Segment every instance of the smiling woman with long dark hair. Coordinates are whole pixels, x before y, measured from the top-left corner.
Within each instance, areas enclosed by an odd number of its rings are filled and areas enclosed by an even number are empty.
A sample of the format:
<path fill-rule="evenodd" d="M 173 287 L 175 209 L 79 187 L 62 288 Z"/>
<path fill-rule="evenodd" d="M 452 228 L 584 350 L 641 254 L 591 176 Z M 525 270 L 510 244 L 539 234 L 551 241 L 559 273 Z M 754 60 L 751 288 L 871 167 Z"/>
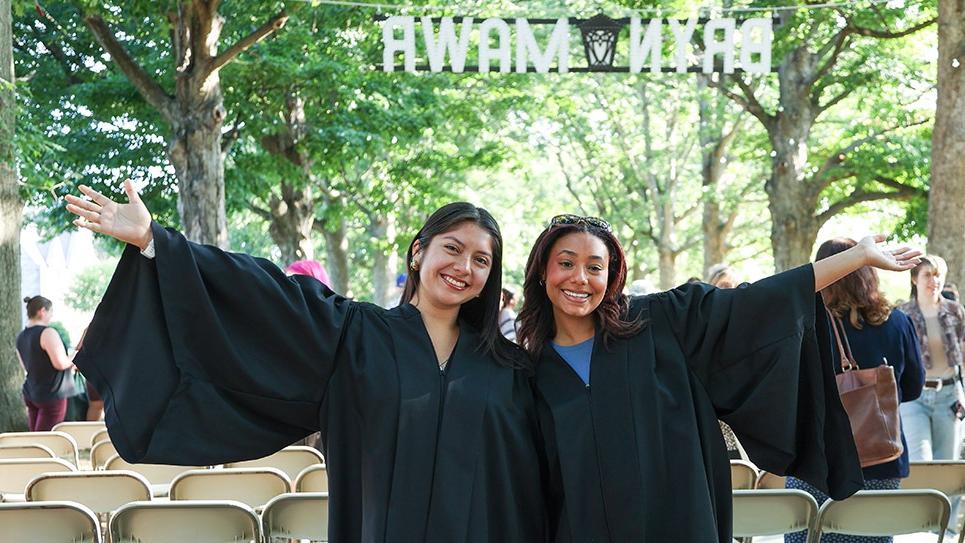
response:
<path fill-rule="evenodd" d="M 718 289 L 703 283 L 687 284 L 667 292 L 627 299 L 622 293 L 626 275 L 625 255 L 606 220 L 565 214 L 554 218 L 536 241 L 528 260 L 518 338 L 536 360 L 540 418 L 549 469 L 550 520 L 556 542 L 664 543 L 669 542 L 731 542 L 730 468 L 718 418 L 730 424 L 754 463 L 770 472 L 795 475 L 839 500 L 862 488 L 862 479 L 849 421 L 839 401 L 830 360 L 825 312 L 816 292 L 863 265 L 909 270 L 918 252 L 906 249 L 885 252 L 877 247 L 878 238 L 866 238 L 857 248 L 735 289 Z"/>
<path fill-rule="evenodd" d="M 499 333 L 497 319 L 501 289 L 502 236 L 490 213 L 468 203 L 450 203 L 431 215 L 409 245 L 406 261 L 410 273 L 401 304 L 392 310 L 343 298 L 310 276 L 287 276 L 268 261 L 189 242 L 180 234 L 155 224 L 129 182 L 125 187 L 130 203 L 118 204 L 85 186 L 80 189 L 89 198 L 68 197 L 68 209 L 81 217 L 76 224 L 129 243 L 90 326 L 84 349 L 75 362 L 105 398 L 108 430 L 121 456 L 131 462 L 203 465 L 262 457 L 320 429 L 329 478 L 329 542 L 540 542 L 546 536 L 536 412 L 527 356 Z"/>

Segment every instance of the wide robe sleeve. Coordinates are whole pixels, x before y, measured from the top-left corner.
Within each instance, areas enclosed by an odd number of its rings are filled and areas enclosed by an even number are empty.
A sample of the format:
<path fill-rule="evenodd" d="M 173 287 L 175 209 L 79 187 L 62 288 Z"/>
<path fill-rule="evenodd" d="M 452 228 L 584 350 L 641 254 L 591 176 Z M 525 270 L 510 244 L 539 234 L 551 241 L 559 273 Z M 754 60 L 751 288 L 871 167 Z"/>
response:
<path fill-rule="evenodd" d="M 669 321 L 691 370 L 703 385 L 720 419 L 730 425 L 753 462 L 761 468 L 775 474 L 792 475 L 808 482 L 835 499 L 844 499 L 863 487 L 863 478 L 848 419 L 838 395 L 831 358 L 829 330 L 822 300 L 814 292 L 815 281 L 812 265 L 806 265 L 733 289 L 717 289 L 705 284 L 690 284 L 657 296 L 656 301 Z"/>
<path fill-rule="evenodd" d="M 335 363 L 343 329 L 355 305 L 312 278 L 298 276 L 288 277 L 269 261 L 188 242 L 182 235 L 153 223 L 156 259 L 144 258 L 134 246 L 127 247 L 89 327 L 84 345 L 74 362 L 103 397 L 108 431 L 120 455 L 129 462 L 207 465 L 265 456 L 319 429 L 319 407 Z"/>

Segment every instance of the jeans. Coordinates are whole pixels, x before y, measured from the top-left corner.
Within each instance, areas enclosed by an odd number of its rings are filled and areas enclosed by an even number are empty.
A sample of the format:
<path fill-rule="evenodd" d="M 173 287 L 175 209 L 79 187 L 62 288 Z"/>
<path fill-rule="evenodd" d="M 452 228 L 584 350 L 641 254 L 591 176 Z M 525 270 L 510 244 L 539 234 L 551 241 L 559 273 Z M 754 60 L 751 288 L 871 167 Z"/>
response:
<path fill-rule="evenodd" d="M 948 385 L 937 391 L 926 387 L 918 399 L 900 404 L 901 419 L 909 451 L 909 461 L 958 460 L 961 450 L 961 423 L 952 411 L 951 406 L 962 399 L 960 387 L 956 385 Z M 950 529 L 958 530 L 956 523 L 960 498 L 951 499 L 952 507 Z"/>

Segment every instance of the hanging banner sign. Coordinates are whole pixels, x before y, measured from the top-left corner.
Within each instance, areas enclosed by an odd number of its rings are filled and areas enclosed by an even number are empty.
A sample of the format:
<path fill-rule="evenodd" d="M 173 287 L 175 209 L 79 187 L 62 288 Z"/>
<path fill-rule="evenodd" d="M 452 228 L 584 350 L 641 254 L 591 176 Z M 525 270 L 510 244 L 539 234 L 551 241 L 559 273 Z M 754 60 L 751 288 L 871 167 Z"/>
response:
<path fill-rule="evenodd" d="M 627 72 L 673 72 L 732 73 L 739 71 L 755 74 L 771 72 L 771 49 L 773 38 L 773 20 L 769 18 L 751 18 L 740 20 L 733 18 L 643 19 L 636 17 L 617 19 L 599 15 L 587 19 L 565 18 L 553 19 L 444 17 L 440 18 L 403 16 L 379 17 L 383 22 L 383 71 L 394 72 L 398 67 L 407 72 L 492 72 L 508 73 Z M 580 32 L 586 64 L 571 66 L 571 35 L 574 28 Z M 620 46 L 620 36 L 628 33 L 629 46 Z M 625 65 L 614 65 L 619 56 Z"/>

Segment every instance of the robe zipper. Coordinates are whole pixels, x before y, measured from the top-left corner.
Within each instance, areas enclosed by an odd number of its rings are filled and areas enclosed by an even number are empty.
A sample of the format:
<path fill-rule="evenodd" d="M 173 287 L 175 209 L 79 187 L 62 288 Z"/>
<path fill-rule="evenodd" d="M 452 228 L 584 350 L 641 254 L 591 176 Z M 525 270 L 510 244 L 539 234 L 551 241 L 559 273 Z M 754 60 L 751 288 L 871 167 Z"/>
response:
<path fill-rule="evenodd" d="M 437 468 L 438 456 L 441 430 L 444 412 L 445 400 L 445 387 L 447 374 L 446 370 L 448 366 L 448 363 L 446 368 L 439 367 L 439 388 L 440 394 L 434 452 L 435 456 L 432 481 L 430 481 L 430 492 L 428 501 L 429 505 L 427 512 L 424 533 L 428 534 L 429 526 L 429 519 L 428 510 L 431 510 L 432 506 L 435 482 L 435 472 Z"/>
<path fill-rule="evenodd" d="M 596 467 L 600 485 L 599 491 L 603 505 L 603 521 L 607 531 L 607 541 L 612 541 L 612 537 L 610 534 L 608 514 L 609 509 L 607 505 L 606 494 L 603 488 L 603 474 L 600 460 L 599 447 L 597 443 L 596 433 L 596 429 L 593 416 L 593 409 L 591 387 L 590 383 L 585 383 L 585 391 L 591 412 L 590 423 L 593 435 L 594 451 L 596 459 Z"/>

